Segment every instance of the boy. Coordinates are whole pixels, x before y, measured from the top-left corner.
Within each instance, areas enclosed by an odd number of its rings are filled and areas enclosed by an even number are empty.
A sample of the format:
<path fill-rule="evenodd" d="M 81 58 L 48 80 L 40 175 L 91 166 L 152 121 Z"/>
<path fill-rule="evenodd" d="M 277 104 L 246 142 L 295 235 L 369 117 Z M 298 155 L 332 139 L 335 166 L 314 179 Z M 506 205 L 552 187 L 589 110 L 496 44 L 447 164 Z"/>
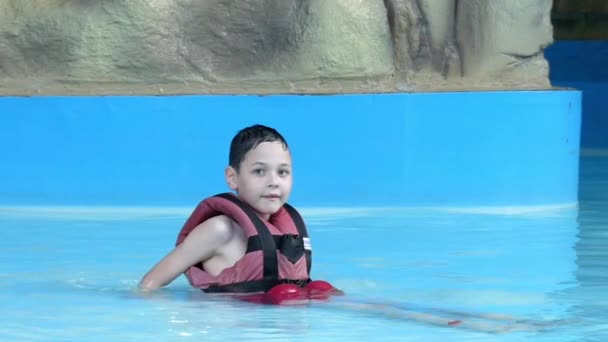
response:
<path fill-rule="evenodd" d="M 166 256 L 145 275 L 138 286 L 145 290 L 153 290 L 166 285 L 185 272 L 190 284 L 207 292 L 232 292 L 237 293 L 266 292 L 282 284 L 295 284 L 298 288 L 306 286 L 310 281 L 311 251 L 305 226 L 297 211 L 286 203 L 292 188 L 292 161 L 287 142 L 275 129 L 260 125 L 256 125 L 240 130 L 230 144 L 229 165 L 224 172 L 227 185 L 237 194 L 221 194 L 202 201 L 187 221 L 179 234 L 176 248 Z M 293 295 L 297 290 L 293 286 L 286 289 Z M 331 285 L 316 284 L 324 288 Z M 284 293 L 285 287 L 280 287 Z"/>

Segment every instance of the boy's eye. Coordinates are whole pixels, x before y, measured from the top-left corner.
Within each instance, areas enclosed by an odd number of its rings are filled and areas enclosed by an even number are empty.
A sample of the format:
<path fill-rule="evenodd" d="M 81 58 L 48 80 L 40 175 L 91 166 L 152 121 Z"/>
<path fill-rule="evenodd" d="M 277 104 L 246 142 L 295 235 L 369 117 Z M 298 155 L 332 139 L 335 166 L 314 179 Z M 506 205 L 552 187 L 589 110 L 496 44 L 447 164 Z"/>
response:
<path fill-rule="evenodd" d="M 262 175 L 264 174 L 264 170 L 262 169 L 254 169 L 252 172 L 253 174 L 258 175 Z"/>
<path fill-rule="evenodd" d="M 288 170 L 280 170 L 279 173 L 279 175 L 284 176 L 286 176 L 290 174 L 290 171 Z"/>

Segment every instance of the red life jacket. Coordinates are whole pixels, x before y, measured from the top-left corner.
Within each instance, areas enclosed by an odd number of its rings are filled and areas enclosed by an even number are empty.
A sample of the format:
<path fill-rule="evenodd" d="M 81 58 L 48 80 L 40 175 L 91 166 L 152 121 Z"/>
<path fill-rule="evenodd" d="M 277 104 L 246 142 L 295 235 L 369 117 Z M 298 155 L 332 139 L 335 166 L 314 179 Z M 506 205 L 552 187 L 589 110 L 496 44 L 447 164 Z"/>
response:
<path fill-rule="evenodd" d="M 195 227 L 212 217 L 220 215 L 226 215 L 235 220 L 248 237 L 246 254 L 234 265 L 225 269 L 218 276 L 212 276 L 203 269 L 202 263 L 190 266 L 185 272 L 190 284 L 207 292 L 235 292 L 239 293 L 267 291 L 279 283 L 295 283 L 303 286 L 310 281 L 311 257 L 311 249 L 306 227 L 299 213 L 287 203 L 278 211 L 270 217 L 268 221 L 262 219 L 246 204 L 232 194 L 226 193 L 216 195 L 202 201 L 193 212 L 178 235 L 176 245 L 180 244 Z"/>

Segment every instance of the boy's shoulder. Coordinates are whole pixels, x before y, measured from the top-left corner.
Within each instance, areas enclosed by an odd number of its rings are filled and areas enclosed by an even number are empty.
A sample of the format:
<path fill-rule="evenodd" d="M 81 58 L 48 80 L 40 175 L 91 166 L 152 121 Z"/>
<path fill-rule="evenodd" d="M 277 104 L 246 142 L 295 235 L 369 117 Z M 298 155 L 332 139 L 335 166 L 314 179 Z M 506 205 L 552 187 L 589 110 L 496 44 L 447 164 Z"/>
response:
<path fill-rule="evenodd" d="M 217 238 L 221 240 L 230 239 L 234 234 L 235 230 L 239 228 L 238 224 L 234 220 L 228 216 L 222 214 L 210 218 L 201 223 L 195 230 L 199 231 L 201 234 L 208 235 L 210 234 Z M 191 233 L 195 233 L 194 231 Z"/>
<path fill-rule="evenodd" d="M 230 229 L 237 228 L 238 226 L 237 222 L 229 216 L 224 214 L 220 214 L 212 217 L 207 220 L 208 224 L 213 227 L 217 229 Z"/>

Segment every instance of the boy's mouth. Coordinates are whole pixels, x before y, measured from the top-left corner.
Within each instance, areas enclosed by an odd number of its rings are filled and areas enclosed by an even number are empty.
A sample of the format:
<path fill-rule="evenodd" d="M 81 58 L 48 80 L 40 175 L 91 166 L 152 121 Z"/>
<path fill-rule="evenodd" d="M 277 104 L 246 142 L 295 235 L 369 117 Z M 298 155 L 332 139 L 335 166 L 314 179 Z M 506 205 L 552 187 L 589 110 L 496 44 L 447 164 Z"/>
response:
<path fill-rule="evenodd" d="M 280 199 L 280 195 L 272 194 L 270 195 L 264 195 L 262 196 L 263 198 L 273 200 Z"/>

